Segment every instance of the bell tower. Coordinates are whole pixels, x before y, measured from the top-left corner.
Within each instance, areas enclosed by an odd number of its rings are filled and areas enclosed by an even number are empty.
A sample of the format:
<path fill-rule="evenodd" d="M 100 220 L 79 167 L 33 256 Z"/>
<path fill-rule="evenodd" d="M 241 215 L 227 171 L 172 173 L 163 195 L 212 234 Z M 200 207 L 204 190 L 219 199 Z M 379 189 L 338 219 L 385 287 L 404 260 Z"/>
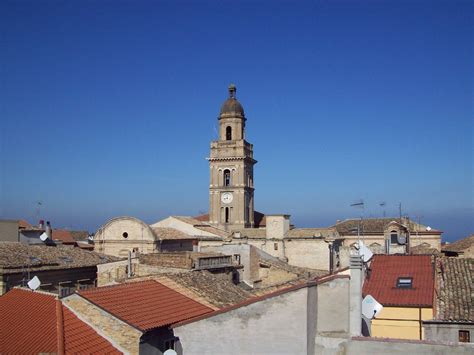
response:
<path fill-rule="evenodd" d="M 210 194 L 209 223 L 228 230 L 236 230 L 254 226 L 254 198 L 253 165 L 258 162 L 253 159 L 253 145 L 245 141 L 245 126 L 246 120 L 243 108 L 236 98 L 236 87 L 231 84 L 228 89 L 229 97 L 222 105 L 219 117 L 219 136 L 217 141 L 212 141 L 209 160 L 210 166 Z"/>

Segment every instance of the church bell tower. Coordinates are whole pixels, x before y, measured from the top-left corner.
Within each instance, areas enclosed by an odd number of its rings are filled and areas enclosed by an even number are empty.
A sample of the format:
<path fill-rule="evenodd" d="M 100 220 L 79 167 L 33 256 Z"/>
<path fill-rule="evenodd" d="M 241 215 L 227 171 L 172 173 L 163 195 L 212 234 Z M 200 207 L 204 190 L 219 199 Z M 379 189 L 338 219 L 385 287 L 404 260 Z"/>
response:
<path fill-rule="evenodd" d="M 246 120 L 242 106 L 236 98 L 236 89 L 235 85 L 229 85 L 229 97 L 222 105 L 219 117 L 219 136 L 217 141 L 212 141 L 209 160 L 210 166 L 210 196 L 209 223 L 228 230 L 236 230 L 254 226 L 254 197 L 253 166 L 257 161 L 253 159 L 253 145 L 245 141 L 245 126 Z"/>

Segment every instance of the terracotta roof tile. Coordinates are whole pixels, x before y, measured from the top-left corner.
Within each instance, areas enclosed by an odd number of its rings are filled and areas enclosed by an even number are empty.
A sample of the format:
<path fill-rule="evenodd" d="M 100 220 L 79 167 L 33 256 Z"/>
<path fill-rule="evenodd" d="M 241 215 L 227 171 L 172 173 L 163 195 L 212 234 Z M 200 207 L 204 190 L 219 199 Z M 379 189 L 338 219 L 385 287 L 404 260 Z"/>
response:
<path fill-rule="evenodd" d="M 17 353 L 31 354 L 34 353 L 55 353 L 57 349 L 56 326 L 56 314 L 55 301 L 54 297 L 40 293 L 17 289 L 14 289 L 0 297 L 0 313 L 1 317 L 0 328 L 0 354 Z"/>
<path fill-rule="evenodd" d="M 474 259 L 468 258 L 438 258 L 436 265 L 436 278 L 437 282 L 436 303 L 436 307 L 437 313 L 435 317 L 437 320 L 450 321 L 467 321 L 474 322 Z"/>
<path fill-rule="evenodd" d="M 2 319 L 0 323 L 0 354 L 25 354 L 58 353 L 58 340 L 57 323 L 61 328 L 60 316 L 57 311 L 56 306 L 57 299 L 54 295 L 41 292 L 34 292 L 27 290 L 16 288 L 3 295 L 0 299 L 0 312 Z M 58 309 L 63 311 L 62 329 L 64 336 L 65 353 L 97 353 L 120 354 L 120 352 L 91 328 L 74 315 L 69 309 L 62 305 Z"/>
<path fill-rule="evenodd" d="M 22 229 L 26 228 L 30 228 L 32 227 L 30 223 L 25 220 L 19 220 L 18 223 L 19 228 Z"/>
<path fill-rule="evenodd" d="M 93 329 L 78 318 L 67 308 L 63 305 L 64 335 L 65 347 L 66 353 L 79 354 L 120 354 L 122 353 L 112 346 L 108 341 L 97 334 Z"/>
<path fill-rule="evenodd" d="M 137 282 L 98 288 L 79 292 L 80 295 L 101 308 L 129 324 L 143 331 L 168 325 L 214 311 L 212 309 L 201 304 L 155 281 L 149 281 Z"/>
<path fill-rule="evenodd" d="M 375 255 L 372 260 L 370 267 L 370 277 L 366 278 L 363 288 L 363 295 L 371 295 L 380 303 L 385 306 L 423 306 L 432 307 L 433 303 L 434 287 L 434 281 L 433 268 L 430 255 Z M 413 280 L 411 289 L 396 288 L 398 277 L 411 277 Z"/>
<path fill-rule="evenodd" d="M 68 230 L 62 230 L 56 229 L 52 231 L 52 239 L 56 241 L 60 241 L 64 244 L 75 244 L 75 241 L 70 231 Z"/>

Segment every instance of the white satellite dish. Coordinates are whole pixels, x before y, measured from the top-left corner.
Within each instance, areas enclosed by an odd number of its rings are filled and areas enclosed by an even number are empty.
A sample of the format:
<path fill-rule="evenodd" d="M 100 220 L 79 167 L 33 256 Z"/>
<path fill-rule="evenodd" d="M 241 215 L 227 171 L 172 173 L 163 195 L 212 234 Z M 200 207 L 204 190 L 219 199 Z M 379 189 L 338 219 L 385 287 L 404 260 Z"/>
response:
<path fill-rule="evenodd" d="M 363 261 L 366 262 L 367 262 L 372 258 L 373 254 L 371 250 L 367 247 L 366 247 L 362 241 L 359 241 L 358 244 L 359 255 L 363 256 Z"/>
<path fill-rule="evenodd" d="M 366 318 L 371 319 L 378 315 L 384 307 L 374 299 L 371 295 L 367 295 L 362 302 L 362 313 Z"/>
<path fill-rule="evenodd" d="M 41 283 L 38 277 L 36 276 L 34 276 L 27 284 L 29 288 L 33 290 L 33 291 L 39 288 L 41 284 Z"/>
<path fill-rule="evenodd" d="M 177 352 L 176 351 L 172 349 L 170 349 L 166 350 L 163 354 L 164 355 L 177 355 Z"/>
<path fill-rule="evenodd" d="M 40 240 L 44 242 L 45 241 L 48 239 L 48 235 L 44 232 L 40 235 Z"/>
<path fill-rule="evenodd" d="M 427 231 L 431 231 L 432 228 L 429 226 L 427 226 L 426 229 Z"/>

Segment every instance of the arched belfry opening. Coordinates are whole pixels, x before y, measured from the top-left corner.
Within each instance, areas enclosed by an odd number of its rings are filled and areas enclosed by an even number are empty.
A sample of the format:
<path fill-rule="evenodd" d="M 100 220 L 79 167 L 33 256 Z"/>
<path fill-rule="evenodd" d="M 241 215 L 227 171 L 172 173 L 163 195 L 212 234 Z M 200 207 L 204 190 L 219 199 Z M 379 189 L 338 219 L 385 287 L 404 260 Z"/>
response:
<path fill-rule="evenodd" d="M 231 126 L 227 126 L 226 129 L 226 140 L 230 141 L 231 139 L 232 141 L 232 128 Z"/>
<path fill-rule="evenodd" d="M 231 171 L 229 169 L 225 169 L 223 173 L 223 185 L 226 186 L 230 186 L 231 184 Z"/>

